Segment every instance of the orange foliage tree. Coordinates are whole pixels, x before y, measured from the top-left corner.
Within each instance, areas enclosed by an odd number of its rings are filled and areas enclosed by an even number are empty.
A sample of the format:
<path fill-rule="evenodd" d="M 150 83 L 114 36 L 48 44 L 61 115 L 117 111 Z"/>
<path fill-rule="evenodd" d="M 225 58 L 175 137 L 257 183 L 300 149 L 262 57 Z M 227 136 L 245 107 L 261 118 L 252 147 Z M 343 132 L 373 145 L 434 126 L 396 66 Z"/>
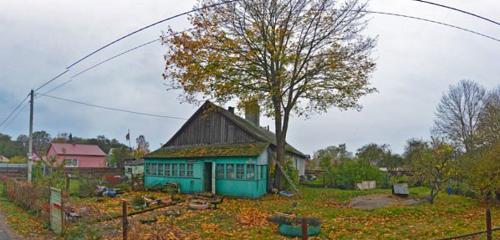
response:
<path fill-rule="evenodd" d="M 333 106 L 342 109 L 360 109 L 359 98 L 374 91 L 368 81 L 375 64 L 369 55 L 375 44 L 374 38 L 363 36 L 362 32 L 367 23 L 365 17 L 366 4 L 356 0 L 337 1 L 333 0 L 241 0 L 198 11 L 189 17 L 194 30 L 177 34 L 171 34 L 163 36 L 163 43 L 169 48 L 165 57 L 166 64 L 163 76 L 168 82 L 170 88 L 184 90 L 182 98 L 189 102 L 197 102 L 200 97 L 215 100 L 221 103 L 236 99 L 242 105 L 257 99 L 266 115 L 274 118 L 277 147 L 276 152 L 276 160 L 284 165 L 286 138 L 291 115 L 306 116 L 315 112 L 325 112 Z M 203 6 L 225 2 L 222 0 L 200 0 L 199 5 Z M 281 189 L 282 183 L 280 174 L 275 174 L 275 186 Z"/>

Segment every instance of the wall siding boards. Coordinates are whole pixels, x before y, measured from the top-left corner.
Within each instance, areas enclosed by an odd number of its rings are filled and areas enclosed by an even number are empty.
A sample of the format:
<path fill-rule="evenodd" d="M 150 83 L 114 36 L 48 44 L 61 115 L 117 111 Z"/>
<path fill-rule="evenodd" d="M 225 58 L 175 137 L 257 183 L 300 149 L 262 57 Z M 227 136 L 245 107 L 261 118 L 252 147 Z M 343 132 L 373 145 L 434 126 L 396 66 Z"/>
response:
<path fill-rule="evenodd" d="M 203 145 L 218 144 L 247 143 L 252 143 L 257 142 L 255 138 L 229 121 L 222 115 L 213 111 L 201 113 L 197 118 L 194 119 L 176 135 L 168 145 L 169 146 Z"/>

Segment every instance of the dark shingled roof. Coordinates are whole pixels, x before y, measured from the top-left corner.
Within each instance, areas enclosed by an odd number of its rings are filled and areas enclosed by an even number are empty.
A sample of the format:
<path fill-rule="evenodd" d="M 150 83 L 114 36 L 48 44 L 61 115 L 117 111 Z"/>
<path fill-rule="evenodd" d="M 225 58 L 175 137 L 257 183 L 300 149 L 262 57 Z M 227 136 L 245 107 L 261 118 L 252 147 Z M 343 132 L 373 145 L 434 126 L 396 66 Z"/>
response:
<path fill-rule="evenodd" d="M 257 156 L 261 154 L 269 145 L 268 143 L 251 143 L 249 144 L 241 144 L 207 145 L 189 146 L 167 147 L 163 147 L 145 156 L 145 158 L 151 159 L 154 158 L 190 158 L 213 157 L 232 157 L 237 156 L 244 157 Z"/>

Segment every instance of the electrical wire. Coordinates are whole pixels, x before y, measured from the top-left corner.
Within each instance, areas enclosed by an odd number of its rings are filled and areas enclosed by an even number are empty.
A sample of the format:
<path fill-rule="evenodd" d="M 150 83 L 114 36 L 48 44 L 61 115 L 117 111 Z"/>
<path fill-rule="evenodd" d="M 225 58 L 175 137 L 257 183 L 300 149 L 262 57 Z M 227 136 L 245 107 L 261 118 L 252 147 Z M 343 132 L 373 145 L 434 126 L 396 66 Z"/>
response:
<path fill-rule="evenodd" d="M 3 125 L 3 129 L 7 128 L 19 115 L 28 105 L 28 104 L 24 105 L 23 104 L 22 108 L 19 109 L 12 118 Z"/>
<path fill-rule="evenodd" d="M 228 4 L 239 1 L 240 0 L 228 0 L 230 1 L 225 1 L 197 8 L 194 8 L 191 10 L 180 13 L 170 17 L 165 18 L 153 23 L 138 29 L 119 38 L 95 50 L 89 54 L 81 58 L 75 62 L 69 65 L 66 69 L 70 68 L 91 56 L 108 47 L 130 36 L 149 28 L 159 24 L 170 20 L 202 10 L 203 10 L 219 6 Z"/>
<path fill-rule="evenodd" d="M 70 70 L 69 69 L 83 61 L 91 56 L 92 56 L 106 48 L 122 40 L 135 34 L 164 22 L 186 15 L 190 14 L 194 12 L 203 10 L 223 5 L 228 4 L 239 1 L 241 0 L 228 0 L 230 1 L 225 1 L 197 8 L 177 14 L 173 16 L 165 18 L 151 24 L 147 25 L 116 39 L 109 43 L 95 50 L 66 67 L 66 70 L 43 84 L 34 91 L 40 90 L 40 89 L 49 84 L 63 75 Z"/>
<path fill-rule="evenodd" d="M 13 109 L 5 119 L 0 123 L 0 127 L 4 125 L 12 116 L 22 105 L 27 100 L 30 95 L 29 94 L 14 108 Z"/>
<path fill-rule="evenodd" d="M 460 9 L 450 6 L 442 4 L 424 0 L 410 0 L 413 1 L 421 3 L 428 4 L 444 8 L 459 12 L 465 14 L 475 17 L 500 26 L 500 22 L 496 21 L 486 17 L 464 10 Z"/>
<path fill-rule="evenodd" d="M 164 118 L 182 120 L 186 120 L 186 118 L 170 116 L 156 114 L 148 113 L 141 112 L 124 109 L 99 105 L 84 102 L 71 99 L 63 98 L 45 94 L 39 94 L 53 99 L 73 103 L 90 107 L 98 108 L 111 111 L 121 112 L 133 114 L 146 116 L 153 117 Z"/>
<path fill-rule="evenodd" d="M 41 95 L 47 94 L 60 88 L 73 81 L 79 76 L 105 63 L 124 55 L 128 53 L 138 49 L 156 42 L 160 40 L 158 37 L 157 39 L 144 43 L 132 48 L 113 56 L 95 64 L 71 76 L 70 79 L 50 89 L 42 94 Z"/>
<path fill-rule="evenodd" d="M 49 84 L 65 74 L 70 70 L 65 70 L 46 82 L 34 90 L 35 92 L 39 90 Z"/>
<path fill-rule="evenodd" d="M 353 10 L 351 11 L 365 12 L 363 13 L 384 15 L 393 16 L 412 19 L 427 22 L 444 26 L 456 29 L 467 32 L 496 41 L 496 42 L 500 42 L 500 39 L 495 37 L 472 30 L 454 25 L 439 21 L 430 19 L 401 14 L 396 13 L 379 11 L 363 10 Z"/>
<path fill-rule="evenodd" d="M 133 47 L 113 56 L 95 64 L 71 76 L 70 79 L 54 87 L 47 91 L 42 94 L 47 94 L 56 90 L 64 86 L 73 81 L 79 76 L 93 69 L 102 65 L 103 64 L 122 56 L 126 54 L 151 44 L 161 40 L 161 38 L 156 38 L 156 39 L 149 41 L 148 41 L 137 46 Z M 189 28 L 184 30 L 167 35 L 166 37 L 171 37 L 181 33 L 192 31 L 195 28 Z"/>

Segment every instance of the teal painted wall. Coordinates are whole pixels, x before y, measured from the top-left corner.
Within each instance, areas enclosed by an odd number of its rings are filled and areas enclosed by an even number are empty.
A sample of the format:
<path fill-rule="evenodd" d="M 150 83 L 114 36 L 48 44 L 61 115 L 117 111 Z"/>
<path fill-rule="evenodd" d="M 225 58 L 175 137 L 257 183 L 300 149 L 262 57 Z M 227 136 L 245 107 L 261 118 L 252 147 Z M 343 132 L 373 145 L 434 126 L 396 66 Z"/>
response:
<path fill-rule="evenodd" d="M 181 187 L 181 192 L 186 193 L 195 193 L 204 192 L 204 171 L 205 163 L 209 162 L 213 163 L 212 167 L 215 168 L 215 184 L 216 194 L 229 196 L 249 198 L 257 198 L 266 194 L 267 172 L 267 165 L 261 165 L 262 161 L 256 157 L 221 157 L 217 158 L 193 159 L 145 159 L 145 187 L 149 188 L 167 183 L 178 183 Z M 184 164 L 185 169 L 187 170 L 187 164 L 192 164 L 192 174 L 187 174 L 186 170 L 182 177 L 179 168 L 180 164 Z M 165 176 L 165 164 L 169 164 L 170 176 Z M 173 174 L 172 164 L 176 164 L 176 174 Z M 157 167 L 150 167 L 150 165 L 155 166 Z M 159 170 L 157 166 L 161 166 Z"/>
<path fill-rule="evenodd" d="M 146 188 L 151 188 L 157 185 L 162 185 L 166 183 L 176 183 L 180 184 L 181 191 L 184 193 L 194 193 L 203 192 L 203 161 L 173 160 L 150 159 L 145 159 L 145 176 L 144 183 Z M 165 173 L 155 174 L 151 173 L 147 168 L 148 164 L 163 164 L 170 164 L 170 176 L 165 176 Z M 187 176 L 187 174 L 183 174 L 186 176 L 179 176 L 179 170 L 178 168 L 179 164 L 193 164 L 193 172 L 192 176 Z M 174 170 L 172 167 L 173 163 L 177 165 L 176 173 L 173 174 Z"/>

